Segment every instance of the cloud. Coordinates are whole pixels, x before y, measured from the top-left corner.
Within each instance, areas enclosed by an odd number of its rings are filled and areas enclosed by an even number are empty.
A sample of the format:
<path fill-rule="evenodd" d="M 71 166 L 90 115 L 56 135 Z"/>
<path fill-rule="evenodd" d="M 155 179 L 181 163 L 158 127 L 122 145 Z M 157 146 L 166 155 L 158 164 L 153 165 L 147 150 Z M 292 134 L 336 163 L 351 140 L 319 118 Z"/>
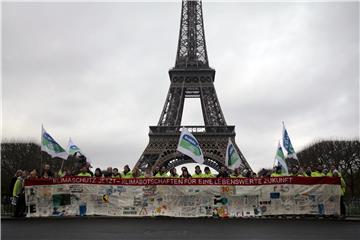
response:
<path fill-rule="evenodd" d="M 174 65 L 176 52 L 181 7 L 180 3 L 6 3 L 2 7 L 3 65 L 3 138 L 38 139 L 42 122 L 51 134 L 65 146 L 70 136 L 93 160 L 95 166 L 105 167 L 111 165 L 121 168 L 125 164 L 135 164 L 148 142 L 148 125 L 157 125 L 170 83 L 167 71 Z M 278 140 L 281 134 L 281 120 L 285 121 L 296 150 L 300 150 L 315 139 L 332 137 L 347 138 L 359 137 L 359 2 L 335 3 L 221 3 L 205 2 L 203 6 L 206 40 L 210 65 L 216 69 L 215 85 L 220 103 L 228 124 L 236 126 L 236 142 L 254 169 L 271 166 Z M 186 99 L 183 123 L 202 123 L 199 101 Z"/>

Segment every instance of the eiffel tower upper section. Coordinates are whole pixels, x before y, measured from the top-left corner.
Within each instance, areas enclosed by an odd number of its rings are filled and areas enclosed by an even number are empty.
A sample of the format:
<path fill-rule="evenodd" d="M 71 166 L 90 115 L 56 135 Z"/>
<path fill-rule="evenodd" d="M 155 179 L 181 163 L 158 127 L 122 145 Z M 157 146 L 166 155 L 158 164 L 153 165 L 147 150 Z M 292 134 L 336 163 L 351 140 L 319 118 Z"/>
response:
<path fill-rule="evenodd" d="M 179 38 L 177 52 L 175 67 L 177 69 L 189 69 L 193 68 L 198 69 L 209 69 L 209 65 L 206 46 L 204 28 L 203 20 L 202 5 L 201 1 L 182 1 L 182 8 L 180 28 Z"/>
<path fill-rule="evenodd" d="M 205 126 L 225 126 L 226 124 L 216 93 L 213 83 L 215 75 L 215 70 L 209 67 L 209 63 L 206 46 L 203 20 L 202 5 L 202 1 L 189 1 L 183 0 L 182 5 L 180 28 L 175 67 L 170 70 L 169 73 L 171 84 L 165 104 L 158 125 L 161 126 L 180 126 L 184 103 L 184 98 L 200 98 L 204 122 Z"/>
<path fill-rule="evenodd" d="M 179 135 L 180 137 L 181 123 L 185 98 L 200 98 L 203 119 L 204 121 L 204 126 L 186 126 L 194 135 L 198 140 L 203 151 L 205 161 L 204 163 L 218 170 L 225 162 L 226 149 L 229 138 L 232 140 L 244 166 L 251 168 L 235 143 L 235 126 L 227 126 L 214 86 L 215 70 L 209 67 L 209 64 L 205 39 L 202 6 L 201 0 L 182 0 L 182 6 L 179 36 L 175 66 L 169 70 L 170 85 L 163 109 L 157 126 L 150 126 L 149 136 L 150 141 L 136 165 L 142 169 L 164 166 L 168 169 L 192 161 L 191 159 L 176 151 Z"/>

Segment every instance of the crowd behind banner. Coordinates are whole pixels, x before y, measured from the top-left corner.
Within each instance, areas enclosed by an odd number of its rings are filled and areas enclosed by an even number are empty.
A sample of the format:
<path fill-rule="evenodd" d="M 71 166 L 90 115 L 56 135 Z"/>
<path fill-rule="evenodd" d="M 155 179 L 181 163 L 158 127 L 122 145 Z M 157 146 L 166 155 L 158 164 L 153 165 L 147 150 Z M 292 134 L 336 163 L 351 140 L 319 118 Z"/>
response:
<path fill-rule="evenodd" d="M 109 167 L 105 170 L 101 170 L 100 168 L 96 168 L 94 172 L 91 169 L 92 167 L 90 163 L 86 161 L 86 157 L 80 154 L 76 165 L 71 169 L 64 168 L 57 171 L 52 170 L 49 164 L 45 163 L 41 172 L 39 174 L 35 168 L 29 172 L 28 170 L 17 170 L 10 183 L 9 190 L 12 194 L 12 204 L 15 206 L 14 217 L 24 216 L 26 207 L 25 203 L 24 182 L 28 179 L 36 179 L 41 178 L 45 179 L 52 178 L 58 178 L 70 176 L 105 178 L 251 178 L 282 177 L 288 175 L 283 173 L 281 165 L 275 166 L 272 170 L 262 169 L 256 174 L 250 169 L 240 167 L 232 170 L 222 166 L 217 174 L 212 173 L 209 167 L 206 167 L 202 170 L 198 164 L 195 168 L 195 173 L 191 175 L 185 165 L 181 169 L 181 173 L 177 173 L 176 168 L 172 168 L 168 171 L 163 165 L 161 168 L 155 166 L 154 168 L 143 171 L 135 167 L 132 169 L 126 164 L 120 172 L 118 168 Z M 296 166 L 290 169 L 288 176 L 313 177 L 341 177 L 341 197 L 340 201 L 341 211 L 341 215 L 345 215 L 345 207 L 343 201 L 343 197 L 346 187 L 345 182 L 340 173 L 333 164 L 329 167 L 322 165 L 304 168 Z"/>

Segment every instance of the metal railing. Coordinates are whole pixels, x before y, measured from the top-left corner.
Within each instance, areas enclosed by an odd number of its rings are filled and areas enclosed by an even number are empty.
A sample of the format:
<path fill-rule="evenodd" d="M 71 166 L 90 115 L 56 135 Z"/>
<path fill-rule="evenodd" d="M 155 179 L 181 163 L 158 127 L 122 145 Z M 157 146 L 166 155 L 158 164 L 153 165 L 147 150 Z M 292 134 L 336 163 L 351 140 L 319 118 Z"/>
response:
<path fill-rule="evenodd" d="M 181 130 L 185 127 L 190 132 L 197 134 L 234 134 L 235 132 L 235 126 L 150 126 L 150 134 L 154 135 L 159 134 L 180 134 Z"/>
<path fill-rule="evenodd" d="M 346 211 L 346 216 L 360 216 L 360 199 L 353 199 L 349 201 L 345 201 Z"/>

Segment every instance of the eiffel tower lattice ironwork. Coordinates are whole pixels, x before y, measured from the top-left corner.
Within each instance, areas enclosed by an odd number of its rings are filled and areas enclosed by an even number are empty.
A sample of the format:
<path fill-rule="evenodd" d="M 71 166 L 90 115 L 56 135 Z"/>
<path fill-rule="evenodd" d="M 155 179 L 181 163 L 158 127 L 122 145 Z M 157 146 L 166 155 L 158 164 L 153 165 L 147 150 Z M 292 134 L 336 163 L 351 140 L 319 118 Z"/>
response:
<path fill-rule="evenodd" d="M 230 137 L 237 151 L 242 160 L 242 165 L 251 169 L 248 163 L 235 142 L 235 126 L 231 126 L 227 125 L 217 97 L 214 85 L 215 70 L 209 67 L 205 39 L 202 8 L 202 2 L 193 0 L 182 0 L 182 7 L 180 29 L 175 67 L 169 70 L 169 75 L 171 83 L 163 109 L 157 126 L 150 126 L 150 130 L 149 135 L 150 139 L 148 144 L 142 155 L 135 166 L 141 169 L 151 168 L 164 166 L 168 169 L 187 163 L 194 162 L 190 158 L 176 151 L 181 128 L 186 127 L 197 139 L 203 151 L 204 157 L 204 163 L 217 170 L 225 163 L 226 148 Z M 181 122 L 185 98 L 200 98 L 204 122 L 204 126 L 181 126 Z"/>

